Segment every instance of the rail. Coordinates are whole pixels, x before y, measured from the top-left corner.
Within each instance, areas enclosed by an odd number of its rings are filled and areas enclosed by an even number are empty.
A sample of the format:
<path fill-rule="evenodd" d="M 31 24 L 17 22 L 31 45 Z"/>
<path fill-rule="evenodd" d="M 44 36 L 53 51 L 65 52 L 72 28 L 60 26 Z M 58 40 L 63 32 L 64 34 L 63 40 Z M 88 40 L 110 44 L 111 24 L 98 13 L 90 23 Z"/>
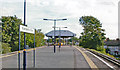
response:
<path fill-rule="evenodd" d="M 116 65 L 120 66 L 120 61 L 108 56 L 97 52 L 93 51 L 89 49 L 86 49 L 89 51 L 99 56 L 100 57 L 101 57 L 115 64 Z"/>

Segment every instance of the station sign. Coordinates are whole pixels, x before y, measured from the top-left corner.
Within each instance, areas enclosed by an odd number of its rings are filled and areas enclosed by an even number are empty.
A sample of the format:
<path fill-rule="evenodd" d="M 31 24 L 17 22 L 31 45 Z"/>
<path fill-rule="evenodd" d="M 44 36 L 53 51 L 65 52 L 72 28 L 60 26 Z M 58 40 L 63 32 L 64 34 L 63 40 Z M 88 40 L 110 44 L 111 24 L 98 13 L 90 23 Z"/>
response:
<path fill-rule="evenodd" d="M 21 25 L 20 26 L 20 31 L 23 32 L 30 33 L 34 34 L 35 33 L 35 29 L 29 28 L 25 26 Z"/>

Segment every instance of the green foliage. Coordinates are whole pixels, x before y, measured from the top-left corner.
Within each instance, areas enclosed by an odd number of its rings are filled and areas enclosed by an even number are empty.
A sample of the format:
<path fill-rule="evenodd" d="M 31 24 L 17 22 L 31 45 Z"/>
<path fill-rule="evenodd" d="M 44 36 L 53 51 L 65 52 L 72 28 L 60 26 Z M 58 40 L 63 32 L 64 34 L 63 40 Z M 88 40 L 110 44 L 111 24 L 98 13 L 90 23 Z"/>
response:
<path fill-rule="evenodd" d="M 47 40 L 47 42 L 52 43 L 52 39 L 48 39 L 50 40 Z"/>
<path fill-rule="evenodd" d="M 19 19 L 15 16 L 11 16 L 5 17 L 7 16 L 2 16 L 1 21 L 3 22 L 2 25 L 2 42 L 10 44 L 10 45 L 12 48 L 11 49 L 12 51 L 16 51 L 18 46 L 18 42 L 19 36 L 18 38 L 19 32 L 19 24 L 23 24 L 22 23 L 21 19 Z"/>
<path fill-rule="evenodd" d="M 82 47 L 87 48 L 95 49 L 98 50 L 96 49 L 101 50 L 99 49 L 103 50 L 101 46 L 103 46 L 104 45 L 105 35 L 104 31 L 106 30 L 102 29 L 102 25 L 98 19 L 93 17 L 94 16 L 84 16 L 81 18 L 85 21 L 83 22 L 80 18 L 79 22 L 80 20 L 80 23 L 82 26 L 84 28 L 82 33 L 80 34 L 83 36 L 80 36 L 80 46 L 84 46 Z"/>
<path fill-rule="evenodd" d="M 2 43 L 2 54 L 8 53 L 11 52 L 11 48 L 8 43 Z"/>
<path fill-rule="evenodd" d="M 79 39 L 76 37 L 72 37 L 72 38 L 68 40 L 69 44 L 72 44 L 69 42 L 73 42 L 74 46 L 76 42 L 79 42 Z"/>
<path fill-rule="evenodd" d="M 59 43 L 59 38 L 56 38 L 56 43 Z"/>
<path fill-rule="evenodd" d="M 108 53 L 102 51 L 98 51 L 93 49 L 88 49 L 99 53 L 100 53 L 104 54 L 113 58 L 116 58 L 112 55 L 111 55 Z"/>
<path fill-rule="evenodd" d="M 98 46 L 96 50 L 99 51 L 103 52 L 104 53 L 105 52 L 105 48 L 102 46 Z"/>
<path fill-rule="evenodd" d="M 41 32 L 38 33 L 37 30 L 35 36 L 35 41 L 36 47 L 42 46 L 45 45 L 44 34 Z"/>
<path fill-rule="evenodd" d="M 17 18 L 16 16 L 3 16 L 1 17 L 2 25 L 2 42 L 4 43 L 8 43 L 10 45 L 11 49 L 11 51 L 17 51 L 18 50 L 19 42 L 19 25 L 22 25 L 22 20 Z M 36 47 L 38 47 L 44 45 L 45 40 L 44 39 L 44 34 L 39 31 L 36 31 L 35 37 L 36 41 L 35 39 Z M 32 48 L 34 45 L 34 36 L 35 35 L 26 33 L 26 45 L 28 45 Z M 21 32 L 21 38 L 20 36 L 21 44 L 21 49 L 25 48 L 24 47 L 24 34 L 25 33 Z"/>
<path fill-rule="evenodd" d="M 72 41 L 78 42 L 80 40 L 76 37 L 72 37 L 71 40 Z"/>

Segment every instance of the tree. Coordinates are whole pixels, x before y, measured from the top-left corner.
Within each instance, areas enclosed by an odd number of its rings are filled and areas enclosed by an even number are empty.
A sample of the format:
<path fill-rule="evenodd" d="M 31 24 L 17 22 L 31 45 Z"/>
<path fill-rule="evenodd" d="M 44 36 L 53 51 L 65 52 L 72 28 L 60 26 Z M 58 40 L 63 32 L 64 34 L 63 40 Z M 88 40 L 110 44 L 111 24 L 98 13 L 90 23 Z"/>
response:
<path fill-rule="evenodd" d="M 36 40 L 35 39 L 36 47 L 37 47 L 45 45 L 44 34 L 41 32 L 38 33 L 36 30 L 35 38 Z"/>
<path fill-rule="evenodd" d="M 3 22 L 2 25 L 2 42 L 10 44 L 10 46 L 13 48 L 11 50 L 13 51 L 18 49 L 17 45 L 18 47 L 18 42 L 19 36 L 18 38 L 19 32 L 19 24 L 22 24 L 22 20 L 17 18 L 16 16 L 11 16 L 5 17 L 7 16 L 2 16 L 1 21 Z"/>
<path fill-rule="evenodd" d="M 11 51 L 17 51 L 18 50 L 19 40 L 19 25 L 22 25 L 22 20 L 18 18 L 15 16 L 3 16 L 1 17 L 2 25 L 2 42 L 6 44 L 6 43 L 9 44 L 10 48 L 11 46 Z M 44 39 L 44 35 L 41 31 L 40 33 L 40 29 L 37 33 L 37 30 L 35 34 L 36 41 L 35 39 L 36 45 L 36 47 L 43 46 L 45 41 Z M 34 45 L 34 35 L 32 34 L 26 33 L 26 45 L 28 45 L 32 48 Z M 24 47 L 24 34 L 25 33 L 21 32 L 21 38 L 20 36 L 21 42 L 21 49 L 25 48 Z"/>
<path fill-rule="evenodd" d="M 120 39 L 118 38 L 117 37 L 116 41 L 119 41 Z"/>
<path fill-rule="evenodd" d="M 69 45 L 71 41 L 72 42 L 73 42 L 74 45 L 76 42 L 79 42 L 79 38 L 75 37 L 70 38 L 72 39 L 68 39 Z"/>
<path fill-rule="evenodd" d="M 104 31 L 106 30 L 102 29 L 102 25 L 98 19 L 92 16 L 83 16 L 79 19 L 81 26 L 82 24 L 83 29 L 84 28 L 82 33 L 81 34 L 82 36 L 80 38 L 80 42 L 81 44 L 80 45 L 86 48 L 90 48 L 94 49 L 103 48 L 105 38 L 105 34 Z"/>
<path fill-rule="evenodd" d="M 107 38 L 106 37 L 106 41 L 109 41 L 111 39 Z"/>
<path fill-rule="evenodd" d="M 2 54 L 8 53 L 11 52 L 11 48 L 8 43 L 2 43 Z"/>

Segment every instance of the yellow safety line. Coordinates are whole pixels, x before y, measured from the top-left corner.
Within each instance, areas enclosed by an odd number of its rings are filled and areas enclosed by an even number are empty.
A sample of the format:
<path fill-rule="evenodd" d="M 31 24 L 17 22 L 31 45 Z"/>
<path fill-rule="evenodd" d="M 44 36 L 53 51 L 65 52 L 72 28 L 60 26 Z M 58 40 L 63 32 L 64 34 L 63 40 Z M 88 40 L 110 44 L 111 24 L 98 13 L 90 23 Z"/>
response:
<path fill-rule="evenodd" d="M 93 62 L 83 51 L 76 47 L 75 48 L 81 52 L 87 62 L 91 68 L 93 70 L 100 70 L 98 68 Z"/>
<path fill-rule="evenodd" d="M 1 56 L 0 58 L 2 58 L 15 55 L 16 54 L 13 54 L 9 55 Z"/>
<path fill-rule="evenodd" d="M 19 51 L 17 53 L 8 55 L 0 56 L 0 58 L 2 58 L 12 56 L 19 53 L 23 53 L 23 50 Z M 31 51 L 37 49 L 42 48 L 44 47 L 38 47 L 40 48 L 37 47 L 37 48 L 26 49 L 28 50 L 24 49 L 24 51 Z"/>

